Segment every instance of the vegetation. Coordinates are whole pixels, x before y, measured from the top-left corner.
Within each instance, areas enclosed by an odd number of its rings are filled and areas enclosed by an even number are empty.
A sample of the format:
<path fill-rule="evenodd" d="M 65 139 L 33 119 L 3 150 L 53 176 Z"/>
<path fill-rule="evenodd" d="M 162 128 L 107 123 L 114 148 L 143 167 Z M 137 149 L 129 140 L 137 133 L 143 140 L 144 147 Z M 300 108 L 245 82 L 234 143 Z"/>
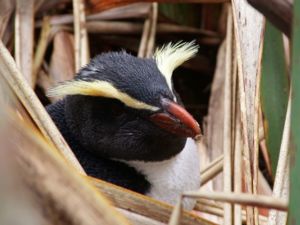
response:
<path fill-rule="evenodd" d="M 0 224 L 158 224 L 203 224 L 265 225 L 300 224 L 297 219 L 300 208 L 299 190 L 300 158 L 299 128 L 300 102 L 299 78 L 300 68 L 300 2 L 295 0 L 292 14 L 290 10 L 293 6 L 289 0 L 248 1 L 266 16 L 267 20 L 244 0 L 185 0 L 160 0 L 157 4 L 151 1 L 85 0 L 18 0 L 12 1 L 0 0 L 0 110 L 0 199 Z M 140 57 L 151 57 L 156 47 L 172 41 L 195 41 L 201 46 L 198 55 L 174 72 L 174 85 L 186 107 L 200 123 L 204 134 L 199 143 L 199 155 L 202 168 L 195 168 L 201 175 L 202 183 L 198 190 L 183 194 L 175 207 L 86 175 L 80 164 L 46 112 L 44 106 L 59 99 L 47 97 L 46 91 L 59 82 L 71 79 L 82 66 L 89 62 L 90 58 L 102 52 L 124 50 Z M 185 198 L 197 198 L 197 205 L 191 213 L 181 209 L 181 201 Z M 280 6 L 284 14 L 278 14 Z M 294 13 L 294 21 L 290 22 Z"/>

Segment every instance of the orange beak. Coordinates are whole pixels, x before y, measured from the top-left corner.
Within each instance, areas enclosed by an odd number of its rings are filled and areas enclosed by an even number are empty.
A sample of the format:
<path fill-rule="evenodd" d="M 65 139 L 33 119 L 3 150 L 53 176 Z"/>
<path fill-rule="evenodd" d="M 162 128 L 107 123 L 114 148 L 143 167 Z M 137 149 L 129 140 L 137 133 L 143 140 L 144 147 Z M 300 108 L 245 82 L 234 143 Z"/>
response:
<path fill-rule="evenodd" d="M 171 133 L 179 136 L 188 137 L 196 137 L 196 136 L 201 134 L 201 130 L 198 123 L 197 122 L 190 113 L 189 113 L 181 106 L 176 103 L 165 98 L 161 100 L 161 101 L 163 109 L 163 112 L 156 113 L 152 115 L 151 114 L 150 120 L 155 124 L 161 128 Z"/>

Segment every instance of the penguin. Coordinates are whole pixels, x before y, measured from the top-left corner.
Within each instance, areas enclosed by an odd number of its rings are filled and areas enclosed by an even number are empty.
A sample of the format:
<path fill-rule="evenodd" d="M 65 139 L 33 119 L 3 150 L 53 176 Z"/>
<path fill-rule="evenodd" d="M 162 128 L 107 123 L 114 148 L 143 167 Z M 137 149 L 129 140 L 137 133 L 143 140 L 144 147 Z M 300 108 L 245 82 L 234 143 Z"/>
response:
<path fill-rule="evenodd" d="M 63 97 L 59 101 L 46 107 L 48 112 L 88 175 L 101 179 L 134 191 L 174 205 L 183 191 L 197 190 L 200 186 L 199 157 L 194 137 L 201 135 L 201 129 L 195 119 L 187 112 L 173 86 L 172 81 L 172 75 L 174 70 L 197 53 L 199 47 L 193 42 L 180 42 L 176 43 L 170 43 L 156 50 L 152 58 L 138 58 L 124 51 L 103 53 L 92 59 L 90 63 L 83 67 L 73 79 L 59 84 L 48 91 L 48 96 Z M 192 209 L 195 204 L 195 200 L 183 200 L 184 209 Z"/>

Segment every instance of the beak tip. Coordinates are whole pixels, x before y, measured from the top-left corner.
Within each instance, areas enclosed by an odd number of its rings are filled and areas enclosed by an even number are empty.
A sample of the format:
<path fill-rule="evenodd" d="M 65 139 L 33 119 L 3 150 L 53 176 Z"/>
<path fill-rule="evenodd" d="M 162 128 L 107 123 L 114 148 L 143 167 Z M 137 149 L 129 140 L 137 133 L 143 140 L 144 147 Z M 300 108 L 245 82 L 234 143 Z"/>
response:
<path fill-rule="evenodd" d="M 202 134 L 200 126 L 197 121 L 196 123 L 195 121 L 194 134 L 195 139 L 197 136 L 202 136 Z"/>

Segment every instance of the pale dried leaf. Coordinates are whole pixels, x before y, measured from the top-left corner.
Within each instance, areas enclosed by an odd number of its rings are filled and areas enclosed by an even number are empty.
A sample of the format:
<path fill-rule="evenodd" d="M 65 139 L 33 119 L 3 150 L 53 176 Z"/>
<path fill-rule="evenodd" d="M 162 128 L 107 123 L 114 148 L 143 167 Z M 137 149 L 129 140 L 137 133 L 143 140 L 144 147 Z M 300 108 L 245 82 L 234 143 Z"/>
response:
<path fill-rule="evenodd" d="M 51 58 L 50 66 L 49 71 L 49 75 L 55 84 L 66 80 L 70 80 L 74 77 L 75 73 L 74 54 L 74 39 L 73 35 L 65 31 L 61 31 L 56 33 L 54 37 L 53 46 L 53 52 Z"/>

